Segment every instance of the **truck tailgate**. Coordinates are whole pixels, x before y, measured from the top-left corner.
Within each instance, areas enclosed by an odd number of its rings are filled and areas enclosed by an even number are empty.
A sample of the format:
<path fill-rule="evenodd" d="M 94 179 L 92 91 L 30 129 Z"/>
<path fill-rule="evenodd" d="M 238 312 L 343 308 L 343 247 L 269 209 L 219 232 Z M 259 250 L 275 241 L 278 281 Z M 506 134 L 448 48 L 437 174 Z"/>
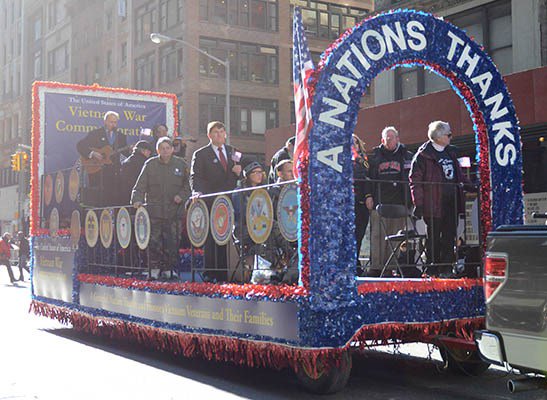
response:
<path fill-rule="evenodd" d="M 488 330 L 500 333 L 503 340 L 507 361 L 511 364 L 517 366 L 525 366 L 541 370 L 547 370 L 547 305 L 547 226 L 520 226 L 516 227 L 503 227 L 489 234 L 487 252 L 492 253 L 505 253 L 507 257 L 507 278 L 498 291 L 488 300 L 486 325 Z"/>

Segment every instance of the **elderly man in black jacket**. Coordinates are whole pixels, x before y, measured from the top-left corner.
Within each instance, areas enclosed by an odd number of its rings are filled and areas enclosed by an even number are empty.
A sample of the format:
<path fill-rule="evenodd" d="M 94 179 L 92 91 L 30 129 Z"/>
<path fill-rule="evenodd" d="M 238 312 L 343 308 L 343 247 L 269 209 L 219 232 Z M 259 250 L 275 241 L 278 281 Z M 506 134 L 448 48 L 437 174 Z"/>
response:
<path fill-rule="evenodd" d="M 395 127 L 389 126 L 383 129 L 381 136 L 381 145 L 374 148 L 370 161 L 370 179 L 382 181 L 374 183 L 374 201 L 378 204 L 390 204 L 411 206 L 410 193 L 407 182 L 413 155 L 400 141 L 399 134 Z M 377 212 L 373 211 L 371 215 L 371 265 L 367 275 L 378 276 L 391 253 L 391 249 L 384 239 L 386 235 L 391 235 L 406 227 L 407 223 L 406 218 L 383 219 L 382 224 Z"/>

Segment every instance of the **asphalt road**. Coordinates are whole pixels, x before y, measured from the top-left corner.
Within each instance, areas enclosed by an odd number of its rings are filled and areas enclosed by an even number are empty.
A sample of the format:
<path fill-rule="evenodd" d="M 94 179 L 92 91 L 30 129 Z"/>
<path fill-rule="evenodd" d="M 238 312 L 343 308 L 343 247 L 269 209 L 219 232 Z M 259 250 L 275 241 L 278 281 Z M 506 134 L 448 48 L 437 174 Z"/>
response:
<path fill-rule="evenodd" d="M 420 399 L 476 399 L 547 400 L 547 392 L 535 391 L 512 395 L 504 388 L 509 375 L 505 370 L 491 368 L 482 377 L 455 376 L 438 370 L 440 363 L 436 350 L 430 359 L 427 346 L 418 344 L 401 347 L 393 354 L 393 349 L 380 349 L 354 355 L 352 374 L 347 387 L 342 392 L 328 396 L 318 396 L 302 391 L 292 372 L 249 368 L 194 359 L 182 359 L 118 342 L 107 341 L 78 333 L 51 320 L 28 313 L 30 298 L 28 281 L 17 286 L 10 285 L 4 267 L 0 268 L 0 317 L 2 322 L 0 332 L 0 399 L 132 399 L 226 399 L 239 398 L 258 399 L 317 398 L 340 399 Z"/>

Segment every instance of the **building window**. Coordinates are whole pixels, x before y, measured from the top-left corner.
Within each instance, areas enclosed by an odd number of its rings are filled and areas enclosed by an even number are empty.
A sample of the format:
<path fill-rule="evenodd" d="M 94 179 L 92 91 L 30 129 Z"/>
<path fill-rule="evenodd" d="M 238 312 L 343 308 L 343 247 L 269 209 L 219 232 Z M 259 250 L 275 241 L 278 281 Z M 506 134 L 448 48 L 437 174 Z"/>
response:
<path fill-rule="evenodd" d="M 160 83 L 163 84 L 175 80 L 183 75 L 183 52 L 181 47 L 174 44 L 162 47 L 160 50 Z"/>
<path fill-rule="evenodd" d="M 106 62 L 106 73 L 108 74 L 112 73 L 113 58 L 112 51 L 113 50 L 109 50 L 107 51 Z"/>
<path fill-rule="evenodd" d="M 42 38 L 42 21 L 41 17 L 37 17 L 34 21 L 33 27 L 34 31 L 34 40 L 36 41 Z"/>
<path fill-rule="evenodd" d="M 18 57 L 19 56 L 21 55 L 22 47 L 22 40 L 21 33 L 21 29 L 18 25 L 18 29 L 16 43 L 16 47 L 15 51 Z"/>
<path fill-rule="evenodd" d="M 95 37 L 96 39 L 100 39 L 102 35 L 102 29 L 103 27 L 102 22 L 98 17 L 95 21 L 94 25 L 95 27 Z"/>
<path fill-rule="evenodd" d="M 97 55 L 95 58 L 95 66 L 94 70 L 95 70 L 94 74 L 94 78 L 95 82 L 97 82 L 99 81 L 101 77 L 100 72 L 101 60 Z"/>
<path fill-rule="evenodd" d="M 345 30 L 352 27 L 364 17 L 370 10 L 331 4 L 307 0 L 296 0 L 295 5 L 300 6 L 302 10 L 302 17 L 306 32 L 307 37 L 316 37 L 330 40 L 338 38 Z"/>
<path fill-rule="evenodd" d="M 512 73 L 512 32 L 511 5 L 510 1 L 502 1 L 469 10 L 447 18 L 452 23 L 465 31 L 467 35 L 483 47 L 485 51 L 491 58 L 503 75 Z M 405 99 L 419 95 L 449 89 L 450 85 L 447 80 L 426 69 L 419 67 L 409 69 L 401 67 L 396 69 L 396 75 L 395 96 L 396 100 Z"/>
<path fill-rule="evenodd" d="M 127 42 L 123 42 L 121 46 L 121 66 L 124 67 L 127 65 L 127 55 L 128 57 L 127 50 Z"/>
<path fill-rule="evenodd" d="M 113 10 L 108 10 L 105 16 L 105 20 L 106 30 L 109 31 L 112 29 L 113 25 Z"/>
<path fill-rule="evenodd" d="M 16 138 L 19 137 L 19 118 L 18 114 L 15 114 L 13 117 L 13 132 L 12 137 Z"/>
<path fill-rule="evenodd" d="M 60 0 L 54 0 L 48 4 L 47 10 L 48 22 L 48 29 L 51 30 L 59 23 L 64 20 L 65 16 L 65 8 L 64 4 L 62 4 Z"/>
<path fill-rule="evenodd" d="M 150 34 L 154 32 L 156 27 L 157 21 L 157 11 L 155 7 L 151 4 L 146 4 L 136 10 L 135 29 L 136 34 L 135 36 L 135 40 L 137 44 L 141 43 L 145 41 L 149 40 Z"/>
<path fill-rule="evenodd" d="M 278 84 L 278 48 L 238 42 L 223 41 L 214 39 L 200 38 L 200 48 L 213 56 L 223 60 L 230 59 L 230 65 L 231 79 L 243 81 L 274 84 Z M 200 74 L 209 77 L 217 77 L 224 78 L 225 74 L 224 66 L 204 55 L 200 55 Z"/>
<path fill-rule="evenodd" d="M 48 77 L 52 77 L 67 70 L 69 67 L 69 55 L 68 42 L 65 43 L 53 50 L 48 53 Z"/>
<path fill-rule="evenodd" d="M 231 105 L 230 112 L 231 127 L 229 133 L 233 135 L 263 135 L 266 130 L 277 126 L 278 122 L 278 102 L 274 100 L 241 97 L 231 96 L 230 101 Z M 199 99 L 199 124 L 201 133 L 205 135 L 207 123 L 213 120 L 224 120 L 225 96 L 223 95 L 200 94 Z"/>
<path fill-rule="evenodd" d="M 165 0 L 160 3 L 160 31 L 164 31 L 182 22 L 184 0 Z"/>
<path fill-rule="evenodd" d="M 55 26 L 56 15 L 55 17 L 56 7 L 56 1 L 49 3 L 47 8 L 48 12 L 47 14 L 48 18 L 48 29 L 52 30 L 51 29 Z"/>
<path fill-rule="evenodd" d="M 251 28 L 261 30 L 274 31 L 278 31 L 278 4 L 277 0 L 200 0 L 200 7 L 199 12 L 201 20 L 208 21 L 215 24 L 226 24 Z"/>
<path fill-rule="evenodd" d="M 85 63 L 84 66 L 84 82 L 85 84 L 89 84 L 90 82 L 89 70 L 89 66 L 88 63 Z"/>
<path fill-rule="evenodd" d="M 8 141 L 12 139 L 12 133 L 11 128 L 12 130 L 12 125 L 11 118 L 7 118 L 5 121 L 5 132 L 6 132 L 5 136 L 5 140 Z"/>
<path fill-rule="evenodd" d="M 13 92 L 14 96 L 19 96 L 20 92 L 20 65 L 17 61 L 17 63 L 12 64 L 13 70 L 13 77 L 12 75 L 13 81 Z"/>
<path fill-rule="evenodd" d="M 148 90 L 152 89 L 154 85 L 155 69 L 155 56 L 153 52 L 149 54 L 135 60 L 136 89 L 143 89 Z"/>
<path fill-rule="evenodd" d="M 199 3 L 199 15 L 201 20 L 207 20 L 208 18 L 208 0 L 200 0 Z"/>

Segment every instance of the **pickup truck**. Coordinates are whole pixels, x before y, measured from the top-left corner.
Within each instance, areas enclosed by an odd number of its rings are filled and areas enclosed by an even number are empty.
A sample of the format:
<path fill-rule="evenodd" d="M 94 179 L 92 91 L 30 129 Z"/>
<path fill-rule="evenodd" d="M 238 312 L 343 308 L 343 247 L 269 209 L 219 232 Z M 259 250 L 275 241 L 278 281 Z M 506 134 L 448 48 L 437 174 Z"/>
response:
<path fill-rule="evenodd" d="M 547 371 L 547 225 L 505 225 L 488 234 L 486 254 L 484 266 L 484 289 L 486 301 L 486 330 L 475 332 L 475 339 L 481 358 L 487 362 L 517 369 L 524 377 L 508 381 L 508 389 L 513 392 L 547 387 L 546 375 Z M 533 218 L 547 218 L 547 213 L 534 213 Z"/>

